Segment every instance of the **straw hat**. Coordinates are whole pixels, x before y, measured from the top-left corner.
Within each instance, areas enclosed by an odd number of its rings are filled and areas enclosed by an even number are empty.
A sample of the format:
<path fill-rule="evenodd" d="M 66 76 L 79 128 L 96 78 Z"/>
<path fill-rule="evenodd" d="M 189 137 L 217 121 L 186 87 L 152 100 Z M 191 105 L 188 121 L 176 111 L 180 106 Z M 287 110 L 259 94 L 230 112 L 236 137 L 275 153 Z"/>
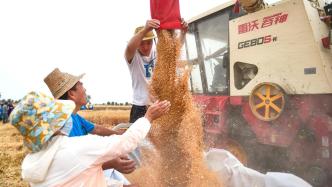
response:
<path fill-rule="evenodd" d="M 145 35 L 143 39 L 143 41 L 148 40 L 150 40 L 156 38 L 156 37 L 153 32 L 152 30 L 147 33 Z M 135 34 L 136 34 L 144 29 L 144 26 L 139 26 L 141 27 L 137 27 L 135 30 Z"/>
<path fill-rule="evenodd" d="M 44 82 L 46 83 L 52 94 L 56 99 L 58 99 L 74 86 L 84 75 L 84 74 L 78 75 L 80 76 L 76 76 L 66 73 L 62 72 L 57 68 L 56 67 L 53 71 L 44 78 Z"/>
<path fill-rule="evenodd" d="M 75 107 L 75 103 L 70 100 L 57 100 L 42 93 L 31 92 L 25 96 L 15 108 L 12 112 L 10 116 L 10 122 L 20 133 L 23 137 L 23 142 L 26 147 L 32 151 L 36 152 L 42 149 L 43 145 L 48 141 L 49 141 L 53 134 L 65 126 L 71 126 L 67 123 L 72 123 L 70 116 Z"/>

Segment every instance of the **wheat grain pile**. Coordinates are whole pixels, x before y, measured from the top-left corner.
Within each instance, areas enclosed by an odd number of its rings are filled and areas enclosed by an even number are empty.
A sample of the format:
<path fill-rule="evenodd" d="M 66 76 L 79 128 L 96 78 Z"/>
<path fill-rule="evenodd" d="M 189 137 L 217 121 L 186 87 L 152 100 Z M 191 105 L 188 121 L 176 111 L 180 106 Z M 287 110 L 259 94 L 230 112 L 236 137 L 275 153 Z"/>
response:
<path fill-rule="evenodd" d="M 193 103 L 190 91 L 188 89 L 188 83 L 189 71 L 185 72 L 181 75 L 176 74 L 176 68 L 180 54 L 181 43 L 179 37 L 174 37 L 172 33 L 166 30 L 162 30 L 158 32 L 157 57 L 157 62 L 150 87 L 150 94 L 154 97 L 160 100 L 167 100 L 171 102 L 171 107 L 169 112 L 159 119 L 155 121 L 150 136 L 150 138 L 159 153 L 158 160 L 160 161 L 153 166 L 154 170 L 158 169 L 156 175 L 159 182 L 158 186 L 213 186 L 221 186 L 220 182 L 217 178 L 215 174 L 208 170 L 203 161 L 203 134 L 202 123 L 199 112 Z M 152 169 L 150 164 L 147 169 Z"/>

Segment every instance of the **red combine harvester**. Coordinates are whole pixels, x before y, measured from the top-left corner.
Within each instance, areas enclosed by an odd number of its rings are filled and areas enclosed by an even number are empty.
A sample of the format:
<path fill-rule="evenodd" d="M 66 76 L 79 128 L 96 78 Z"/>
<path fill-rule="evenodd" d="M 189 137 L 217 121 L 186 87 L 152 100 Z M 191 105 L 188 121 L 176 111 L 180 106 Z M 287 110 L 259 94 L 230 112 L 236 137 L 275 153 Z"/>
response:
<path fill-rule="evenodd" d="M 189 28 L 185 44 L 187 57 L 189 64 L 192 68 L 190 82 L 194 98 L 202 111 L 206 135 L 206 140 L 211 146 L 229 149 L 241 160 L 250 167 L 263 172 L 272 171 L 292 172 L 305 179 L 315 186 L 332 186 L 332 49 L 331 28 L 332 4 L 318 1 L 298 0 L 285 0 L 271 6 L 266 5 L 262 0 L 244 0 L 236 3 L 231 2 L 218 6 L 189 20 Z"/>

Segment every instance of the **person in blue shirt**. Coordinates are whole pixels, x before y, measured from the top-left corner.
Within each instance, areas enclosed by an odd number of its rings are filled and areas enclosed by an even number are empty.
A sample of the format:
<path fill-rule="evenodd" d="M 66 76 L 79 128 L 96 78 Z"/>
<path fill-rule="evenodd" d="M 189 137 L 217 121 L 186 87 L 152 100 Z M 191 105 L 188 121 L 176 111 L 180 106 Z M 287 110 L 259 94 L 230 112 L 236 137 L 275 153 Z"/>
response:
<path fill-rule="evenodd" d="M 2 111 L 3 113 L 2 103 L 0 103 L 0 121 L 2 121 Z"/>
<path fill-rule="evenodd" d="M 87 97 L 85 87 L 84 89 L 83 84 L 80 80 L 84 75 L 75 76 L 68 73 L 61 72 L 57 67 L 50 73 L 45 77 L 44 81 L 50 90 L 55 99 L 69 100 L 73 100 L 76 105 L 76 107 L 71 115 L 73 122 L 69 135 L 70 137 L 87 135 L 88 134 L 94 134 L 102 136 L 108 136 L 114 134 L 119 134 L 118 132 L 104 127 L 103 126 L 94 124 L 85 119 L 77 113 L 83 105 L 87 105 Z M 110 161 L 103 164 L 103 170 L 112 169 L 116 169 L 116 170 L 126 174 L 133 172 L 135 169 L 135 161 L 131 160 L 126 156 L 123 156 L 116 159 Z M 117 178 L 114 180 L 121 180 L 126 182 L 124 183 L 128 183 L 125 178 L 120 175 L 116 175 Z"/>
<path fill-rule="evenodd" d="M 9 108 L 7 102 L 5 102 L 2 106 L 2 118 L 3 124 L 7 123 L 8 121 L 8 112 Z"/>
<path fill-rule="evenodd" d="M 71 115 L 73 122 L 73 124 L 75 124 L 71 131 L 69 135 L 70 137 L 75 136 L 87 135 L 87 134 L 92 132 L 95 126 L 94 124 L 89 121 L 86 120 L 82 117 L 76 113 Z M 115 132 L 114 133 L 115 135 Z"/>

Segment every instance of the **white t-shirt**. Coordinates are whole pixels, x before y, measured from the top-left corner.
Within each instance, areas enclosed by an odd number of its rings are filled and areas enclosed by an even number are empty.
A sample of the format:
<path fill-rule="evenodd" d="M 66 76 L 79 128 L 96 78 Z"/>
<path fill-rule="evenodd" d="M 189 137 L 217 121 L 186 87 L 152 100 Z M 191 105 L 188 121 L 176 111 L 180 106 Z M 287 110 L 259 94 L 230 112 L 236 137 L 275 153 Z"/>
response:
<path fill-rule="evenodd" d="M 148 105 L 149 103 L 149 95 L 148 86 L 150 81 L 152 77 L 152 73 L 155 65 L 156 57 L 156 52 L 154 48 L 152 48 L 151 51 L 150 56 L 146 57 L 142 57 L 138 51 L 137 49 L 135 53 L 135 54 L 130 64 L 127 62 L 132 80 L 133 98 L 133 104 L 136 105 L 141 106 Z"/>

